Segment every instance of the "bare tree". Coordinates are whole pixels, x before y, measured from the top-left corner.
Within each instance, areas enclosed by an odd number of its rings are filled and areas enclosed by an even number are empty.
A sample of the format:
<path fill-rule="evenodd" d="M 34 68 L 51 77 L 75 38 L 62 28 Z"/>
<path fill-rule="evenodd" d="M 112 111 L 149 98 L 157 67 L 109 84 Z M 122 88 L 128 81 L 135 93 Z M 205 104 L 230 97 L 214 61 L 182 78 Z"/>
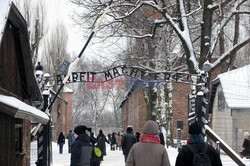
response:
<path fill-rule="evenodd" d="M 101 125 L 103 120 L 102 116 L 105 111 L 110 111 L 108 101 L 109 103 L 110 97 L 110 89 L 108 89 L 102 88 L 102 82 L 97 83 L 93 83 L 91 82 L 89 83 L 84 83 L 78 84 L 76 91 L 79 93 L 74 94 L 75 101 L 74 104 L 73 125 L 74 126 L 80 124 L 85 124 L 92 127 L 93 128 L 95 133 L 97 133 L 97 127 L 100 127 L 100 123 Z M 82 71 L 86 71 L 90 70 L 93 71 L 100 71 L 104 68 L 102 68 L 102 63 L 96 60 L 91 62 L 86 59 L 85 59 L 84 63 L 82 62 L 79 66 L 78 70 L 79 69 Z"/>
<path fill-rule="evenodd" d="M 113 117 L 114 115 L 115 123 L 116 121 L 115 127 L 121 128 L 122 123 L 121 120 L 121 110 L 119 108 L 120 104 L 123 98 L 124 90 L 122 89 L 111 89 L 109 95 L 110 96 L 109 99 L 110 104 L 113 110 L 112 111 Z"/>
<path fill-rule="evenodd" d="M 41 48 L 40 44 L 43 37 L 47 34 L 47 30 L 45 26 L 46 16 L 46 9 L 44 1 L 39 1 L 23 0 L 25 1 L 16 0 L 16 3 L 18 7 L 23 15 L 26 21 L 29 31 L 31 47 L 32 61 L 34 66 L 37 61 L 39 48 Z"/>
<path fill-rule="evenodd" d="M 68 60 L 69 62 L 69 54 L 67 53 L 68 33 L 66 27 L 63 22 L 58 21 L 55 25 L 55 26 L 48 35 L 46 39 L 45 41 L 44 39 L 44 44 L 43 55 L 44 53 L 43 60 L 43 64 L 47 67 L 45 67 L 51 75 L 57 75 L 59 72 L 59 68 L 62 63 L 64 60 Z"/>
<path fill-rule="evenodd" d="M 249 46 L 250 40 L 249 35 L 239 37 L 239 29 L 238 25 L 247 27 L 243 31 L 247 31 L 249 25 L 243 25 L 240 17 L 244 16 L 245 20 L 249 20 L 249 0 L 239 0 L 235 1 L 229 0 L 200 0 L 196 1 L 172 0 L 168 1 L 164 0 L 122 0 L 120 1 L 114 1 L 107 18 L 102 25 L 100 29 L 99 36 L 104 38 L 113 37 L 119 38 L 124 37 L 134 38 L 129 40 L 128 52 L 124 54 L 125 56 L 119 58 L 129 64 L 138 65 L 152 71 L 156 71 L 181 70 L 186 69 L 191 73 L 200 73 L 202 69 L 204 62 L 209 61 L 211 65 L 210 73 L 214 70 L 220 67 L 231 58 L 229 62 L 232 66 L 239 53 L 241 48 Z M 71 2 L 85 9 L 82 13 L 75 15 L 75 21 L 82 27 L 87 28 L 91 28 L 95 19 L 106 6 L 109 1 L 89 0 L 91 1 L 71 0 Z M 166 122 L 168 125 L 167 129 L 171 129 L 171 85 L 169 85 L 164 92 L 167 96 L 153 90 L 149 90 L 146 98 L 147 108 L 149 113 L 148 118 L 153 118 L 152 113 L 155 113 L 161 104 L 157 102 L 165 96 L 166 103 L 168 103 L 167 108 Z M 158 67 L 160 59 L 165 65 Z M 234 27 L 234 33 L 232 33 L 231 27 Z"/>
<path fill-rule="evenodd" d="M 186 3 L 182 0 L 177 0 L 175 4 L 174 1 L 163 1 L 165 0 L 157 1 L 138 0 L 136 1 L 115 1 L 108 15 L 110 16 L 103 25 L 102 30 L 106 32 L 107 36 L 124 36 L 137 38 L 154 37 L 158 29 L 162 27 L 164 24 L 168 24 L 176 34 L 181 42 L 183 48 L 185 52 L 185 57 L 189 72 L 192 73 L 199 73 L 205 61 L 207 60 L 211 62 L 213 57 L 217 57 L 215 50 L 217 47 L 219 39 L 223 29 L 233 18 L 237 14 L 249 14 L 249 11 L 241 10 L 240 6 L 249 5 L 249 1 L 245 0 L 231 1 L 230 0 L 218 1 L 207 0 L 195 2 L 190 1 Z M 74 3 L 85 8 L 85 10 L 82 15 L 78 14 L 79 18 L 75 20 L 82 26 L 89 27 L 94 22 L 93 18 L 108 4 L 101 1 L 93 0 L 89 1 L 71 0 Z M 218 60 L 213 63 L 212 70 L 218 67 L 236 52 L 250 42 L 250 37 L 245 38 L 240 40 L 219 57 Z M 223 13 L 220 20 L 212 18 L 220 13 L 221 6 L 229 9 Z M 193 39 L 192 32 L 200 31 L 199 40 Z M 142 23 L 146 28 L 138 29 L 138 23 Z M 200 46 L 196 45 L 194 41 L 200 41 Z M 140 16 L 144 15 L 145 17 L 138 19 L 136 15 Z M 153 15 L 160 15 L 157 19 Z M 133 29 L 134 23 L 137 27 Z M 84 24 L 80 19 L 85 21 Z M 85 23 L 90 21 L 90 24 Z"/>

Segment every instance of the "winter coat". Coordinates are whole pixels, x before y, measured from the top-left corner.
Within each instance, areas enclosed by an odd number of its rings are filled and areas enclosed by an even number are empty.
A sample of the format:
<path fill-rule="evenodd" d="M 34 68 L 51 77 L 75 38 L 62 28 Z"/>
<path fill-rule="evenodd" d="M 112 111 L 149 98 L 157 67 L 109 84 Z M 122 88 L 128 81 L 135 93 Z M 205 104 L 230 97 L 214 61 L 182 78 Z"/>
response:
<path fill-rule="evenodd" d="M 126 161 L 126 166 L 170 166 L 170 164 L 167 152 L 164 146 L 160 144 L 152 143 L 139 142 L 135 144 L 134 144 L 130 150 L 128 157 Z"/>
<path fill-rule="evenodd" d="M 244 156 L 249 155 L 250 155 L 250 139 L 249 138 L 245 138 L 242 146 L 244 148 L 242 152 L 241 151 L 241 155 L 246 155 Z"/>
<path fill-rule="evenodd" d="M 117 135 L 116 136 L 117 146 L 120 147 L 121 145 L 121 136 Z"/>
<path fill-rule="evenodd" d="M 160 139 L 160 144 L 165 145 L 165 143 L 164 136 L 162 132 L 159 132 L 158 135 Z"/>
<path fill-rule="evenodd" d="M 175 166 L 192 166 L 193 158 L 193 153 L 186 145 L 184 146 L 183 146 L 179 153 L 177 157 Z M 210 145 L 209 146 L 208 144 L 206 153 L 209 158 L 211 162 L 212 166 L 222 166 L 221 160 L 218 152 Z M 189 144 L 192 145 L 196 150 L 200 150 L 202 151 L 204 147 L 205 143 L 201 143 L 197 144 Z"/>
<path fill-rule="evenodd" d="M 65 138 L 63 134 L 60 134 L 58 138 L 57 144 L 58 142 L 59 146 L 61 144 L 65 144 Z"/>
<path fill-rule="evenodd" d="M 137 141 L 136 136 L 132 133 L 134 132 L 127 132 L 126 134 L 122 136 L 121 144 L 123 153 L 123 155 L 128 155 L 131 148 Z"/>
<path fill-rule="evenodd" d="M 244 141 L 242 147 L 246 150 L 250 151 L 250 138 L 248 138 L 244 139 Z"/>
<path fill-rule="evenodd" d="M 98 135 L 97 138 L 97 143 L 98 141 L 97 146 L 101 149 L 102 153 L 102 156 L 106 156 L 106 146 L 105 142 L 107 142 L 109 145 L 109 141 L 105 138 L 107 137 L 102 133 Z"/>
<path fill-rule="evenodd" d="M 68 141 L 68 145 L 72 145 L 72 132 L 70 132 L 67 136 Z"/>
<path fill-rule="evenodd" d="M 115 133 L 113 133 L 112 136 L 112 140 L 111 144 L 114 145 L 112 144 L 116 144 L 116 140 Z"/>
<path fill-rule="evenodd" d="M 93 147 L 90 143 L 90 139 L 88 135 L 86 133 L 82 133 L 84 134 L 79 135 L 75 140 L 72 145 L 71 160 L 71 166 L 90 166 L 92 156 L 93 152 Z"/>

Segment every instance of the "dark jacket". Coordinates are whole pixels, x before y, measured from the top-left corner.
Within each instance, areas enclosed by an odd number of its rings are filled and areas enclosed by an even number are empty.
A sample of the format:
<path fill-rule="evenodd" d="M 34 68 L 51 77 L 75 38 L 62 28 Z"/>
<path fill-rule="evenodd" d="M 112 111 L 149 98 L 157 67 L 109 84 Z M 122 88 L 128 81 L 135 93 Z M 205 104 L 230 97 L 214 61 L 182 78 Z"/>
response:
<path fill-rule="evenodd" d="M 136 136 L 132 133 L 134 132 L 127 132 L 126 134 L 122 136 L 121 144 L 123 153 L 123 155 L 128 155 L 131 148 L 137 141 Z"/>
<path fill-rule="evenodd" d="M 98 141 L 97 140 L 94 136 L 95 135 L 91 133 L 90 137 L 90 141 L 92 145 L 96 145 L 94 144 Z"/>
<path fill-rule="evenodd" d="M 244 148 L 242 152 L 241 151 L 241 155 L 245 156 L 249 156 L 250 154 L 250 139 L 248 138 L 244 139 L 244 141 L 242 147 Z"/>
<path fill-rule="evenodd" d="M 68 141 L 68 145 L 72 145 L 72 132 L 70 132 L 67 136 Z"/>
<path fill-rule="evenodd" d="M 183 146 L 178 155 L 176 161 L 175 166 L 192 166 L 193 158 L 193 153 L 186 145 L 184 146 Z M 210 145 L 208 145 L 206 153 L 209 158 L 211 162 L 212 166 L 222 166 L 221 160 L 218 152 Z M 200 150 L 202 151 L 204 147 L 205 143 L 201 143 L 199 144 L 191 144 L 196 150 Z"/>
<path fill-rule="evenodd" d="M 111 144 L 114 145 L 112 144 L 116 144 L 116 140 L 115 133 L 112 133 L 112 140 Z"/>
<path fill-rule="evenodd" d="M 160 139 L 160 144 L 165 145 L 165 143 L 164 136 L 162 132 L 159 132 L 158 135 Z"/>
<path fill-rule="evenodd" d="M 90 166 L 92 156 L 93 152 L 93 147 L 90 143 L 90 139 L 88 135 L 86 133 L 82 133 L 84 134 L 79 135 L 73 143 L 72 145 L 71 162 L 71 166 Z"/>
<path fill-rule="evenodd" d="M 107 137 L 102 133 L 100 133 L 97 137 L 97 143 L 98 141 L 97 146 L 101 149 L 102 153 L 102 156 L 106 156 L 106 146 L 105 142 L 107 142 L 109 145 L 109 141 L 105 138 Z"/>
<path fill-rule="evenodd" d="M 65 144 L 65 138 L 63 134 L 61 132 L 58 138 L 58 142 L 56 143 L 61 144 Z"/>

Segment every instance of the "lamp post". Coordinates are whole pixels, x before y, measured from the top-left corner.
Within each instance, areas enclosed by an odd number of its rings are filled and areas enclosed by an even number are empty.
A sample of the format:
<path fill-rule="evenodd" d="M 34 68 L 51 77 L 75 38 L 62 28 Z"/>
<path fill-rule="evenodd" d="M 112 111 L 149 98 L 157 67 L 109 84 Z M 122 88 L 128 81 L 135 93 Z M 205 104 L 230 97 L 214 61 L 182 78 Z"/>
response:
<path fill-rule="evenodd" d="M 50 165 L 51 157 L 51 133 L 51 120 L 49 120 L 49 121 L 46 125 L 42 125 L 39 129 L 38 134 L 37 145 L 38 143 L 37 149 L 38 147 L 38 159 L 36 163 L 37 166 L 48 166 Z M 43 107 L 42 111 L 46 111 L 44 110 L 48 107 L 49 97 L 49 91 L 47 86 L 45 86 L 45 79 L 47 79 L 47 75 L 43 73 L 43 66 L 42 66 L 39 61 L 38 64 L 35 68 L 35 75 L 39 88 L 42 93 L 43 97 Z"/>

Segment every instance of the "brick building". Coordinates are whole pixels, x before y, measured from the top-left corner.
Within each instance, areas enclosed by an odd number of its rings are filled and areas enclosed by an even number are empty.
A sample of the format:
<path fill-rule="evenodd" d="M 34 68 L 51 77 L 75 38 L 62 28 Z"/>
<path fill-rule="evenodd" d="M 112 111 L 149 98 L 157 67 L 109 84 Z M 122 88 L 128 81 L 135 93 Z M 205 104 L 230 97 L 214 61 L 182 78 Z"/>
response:
<path fill-rule="evenodd" d="M 123 131 L 126 131 L 126 127 L 129 125 L 133 125 L 134 131 L 138 131 L 141 132 L 142 130 L 143 124 L 148 120 L 146 107 L 145 94 L 145 90 L 141 89 L 130 89 L 125 96 L 125 99 L 121 102 L 120 106 L 122 114 L 122 125 Z M 181 139 L 187 139 L 188 135 L 188 96 L 191 90 L 191 85 L 182 83 L 173 83 L 172 100 L 172 106 L 173 122 L 172 131 L 173 139 L 177 139 L 177 122 L 181 122 L 183 124 L 183 128 L 181 131 Z M 219 74 L 221 69 L 219 68 L 212 72 L 210 82 Z"/>
<path fill-rule="evenodd" d="M 64 88 L 62 92 L 58 98 L 55 102 L 52 107 L 51 113 L 52 121 L 52 140 L 56 142 L 61 131 L 62 132 L 63 132 L 65 136 L 68 134 L 69 130 L 72 130 L 72 103 L 73 91 L 70 89 L 64 86 Z M 52 94 L 56 94 L 53 92 L 52 90 Z"/>
<path fill-rule="evenodd" d="M 31 123 L 38 123 L 47 124 L 49 117 L 43 112 L 36 108 L 41 106 L 43 99 L 36 81 L 34 74 L 32 62 L 28 31 L 26 21 L 14 4 L 8 0 L 1 0 L 0 3 L 0 134 L 0 166 L 26 166 L 30 164 Z"/>
<path fill-rule="evenodd" d="M 129 125 L 133 126 L 135 132 L 137 131 L 142 132 L 142 130 L 144 123 L 148 120 L 147 115 L 146 105 L 145 98 L 145 90 L 141 89 L 131 89 L 126 95 L 125 99 L 122 102 L 120 106 L 122 114 L 122 123 L 123 131 L 126 131 L 126 127 Z M 172 91 L 173 98 L 172 96 L 173 104 L 173 126 L 172 130 L 174 140 L 176 137 L 177 125 L 177 121 L 183 121 L 183 125 L 182 136 L 183 139 L 187 138 L 188 134 L 188 128 L 187 124 L 188 116 L 188 95 L 190 91 L 190 85 L 179 83 L 173 83 L 173 93 Z"/>
<path fill-rule="evenodd" d="M 137 131 L 142 132 L 142 129 L 144 124 L 147 120 L 146 104 L 145 101 L 144 94 L 144 90 L 140 89 L 131 89 L 126 95 L 126 97 L 122 102 L 120 106 L 122 115 L 122 127 L 123 131 L 126 131 L 126 127 L 129 125 L 133 126 L 133 128 L 135 132 Z"/>

